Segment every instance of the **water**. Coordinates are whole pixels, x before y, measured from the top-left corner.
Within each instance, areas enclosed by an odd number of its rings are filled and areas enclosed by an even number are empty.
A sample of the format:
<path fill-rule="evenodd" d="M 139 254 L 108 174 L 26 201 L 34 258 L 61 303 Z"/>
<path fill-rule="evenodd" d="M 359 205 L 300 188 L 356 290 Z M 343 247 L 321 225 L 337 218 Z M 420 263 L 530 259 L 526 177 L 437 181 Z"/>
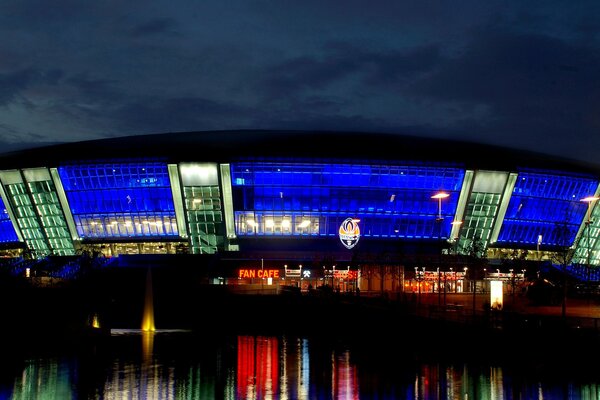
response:
<path fill-rule="evenodd" d="M 37 342 L 4 343 L 2 365 L 0 372 L 0 398 L 6 399 L 261 399 L 600 399 L 600 376 L 597 366 L 584 355 L 554 358 L 548 351 L 510 352 L 510 346 L 495 354 L 483 348 L 465 355 L 464 343 L 454 343 L 451 351 L 431 351 L 441 343 L 403 343 L 401 338 L 394 342 L 359 337 L 349 338 L 301 337 L 286 335 L 242 335 L 234 334 L 200 335 L 185 331 L 170 330 L 153 333 L 131 330 L 113 332 L 109 337 L 80 340 L 56 340 L 45 342 L 42 336 Z M 591 362 L 591 366 L 584 366 L 583 361 Z"/>

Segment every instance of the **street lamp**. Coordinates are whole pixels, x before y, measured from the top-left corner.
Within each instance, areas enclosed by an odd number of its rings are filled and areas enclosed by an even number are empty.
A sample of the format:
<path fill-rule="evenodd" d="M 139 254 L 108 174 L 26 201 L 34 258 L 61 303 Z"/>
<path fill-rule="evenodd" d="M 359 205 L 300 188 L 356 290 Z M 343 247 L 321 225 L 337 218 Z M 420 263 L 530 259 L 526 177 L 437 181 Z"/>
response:
<path fill-rule="evenodd" d="M 449 197 L 449 194 L 445 192 L 439 192 L 430 197 L 433 199 L 438 200 L 438 212 L 437 216 L 436 221 L 439 225 L 439 230 L 438 235 L 439 233 L 440 246 L 438 274 L 438 306 L 441 306 L 441 277 L 439 271 L 441 264 L 442 254 L 441 256 L 442 247 L 441 249 L 442 237 L 442 223 L 443 219 L 441 211 L 441 205 L 442 199 Z M 445 299 L 445 286 L 444 288 L 444 301 Z M 446 282 L 444 278 L 444 287 Z"/>
<path fill-rule="evenodd" d="M 441 212 L 441 203 L 442 199 L 446 198 L 450 196 L 448 193 L 444 192 L 440 192 L 430 197 L 433 199 L 437 199 L 438 201 L 438 213 L 437 220 L 439 221 L 443 220 L 443 218 Z"/>

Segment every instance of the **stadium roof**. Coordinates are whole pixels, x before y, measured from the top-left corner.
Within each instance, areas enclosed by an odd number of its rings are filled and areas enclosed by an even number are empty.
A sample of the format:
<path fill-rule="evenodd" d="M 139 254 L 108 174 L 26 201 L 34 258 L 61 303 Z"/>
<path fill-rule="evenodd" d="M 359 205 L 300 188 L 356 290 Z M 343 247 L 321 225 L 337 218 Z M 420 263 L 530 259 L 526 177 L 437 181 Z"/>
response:
<path fill-rule="evenodd" d="M 592 165 L 573 160 L 551 156 L 546 154 L 469 142 L 386 133 L 323 131 L 234 130 L 166 133 L 130 136 L 60 144 L 0 154 L 0 169 L 7 169 L 57 165 L 76 162 L 96 162 L 118 159 L 145 158 L 159 158 L 170 162 L 203 161 L 226 162 L 251 158 L 291 158 L 301 160 L 315 159 L 349 161 L 364 160 L 370 162 L 392 163 L 396 161 L 435 162 L 458 164 L 466 168 L 510 171 L 522 168 L 533 168 L 600 175 L 600 165 Z"/>

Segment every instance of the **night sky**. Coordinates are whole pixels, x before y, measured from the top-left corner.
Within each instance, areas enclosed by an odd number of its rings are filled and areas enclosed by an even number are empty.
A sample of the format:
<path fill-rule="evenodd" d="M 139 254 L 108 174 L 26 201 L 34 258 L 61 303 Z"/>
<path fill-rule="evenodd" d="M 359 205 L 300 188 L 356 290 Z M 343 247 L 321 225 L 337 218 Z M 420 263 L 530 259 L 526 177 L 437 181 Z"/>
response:
<path fill-rule="evenodd" d="M 7 0 L 0 2 L 0 151 L 47 144 L 140 134 L 188 131 L 242 129 L 276 129 L 386 132 L 489 143 L 597 163 L 600 142 L 600 1 L 591 1 L 331 1 L 327 0 L 279 1 L 155 1 Z"/>

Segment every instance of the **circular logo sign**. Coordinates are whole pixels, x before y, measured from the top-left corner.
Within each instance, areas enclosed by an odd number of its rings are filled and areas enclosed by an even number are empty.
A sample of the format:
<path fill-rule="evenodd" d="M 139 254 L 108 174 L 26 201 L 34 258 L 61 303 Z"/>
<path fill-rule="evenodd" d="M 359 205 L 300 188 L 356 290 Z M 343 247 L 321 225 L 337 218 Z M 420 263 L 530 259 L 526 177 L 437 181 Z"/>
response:
<path fill-rule="evenodd" d="M 360 229 L 358 225 L 358 220 L 351 218 L 346 218 L 342 223 L 339 228 L 339 237 L 343 245 L 348 249 L 352 249 L 358 242 L 360 238 Z"/>

